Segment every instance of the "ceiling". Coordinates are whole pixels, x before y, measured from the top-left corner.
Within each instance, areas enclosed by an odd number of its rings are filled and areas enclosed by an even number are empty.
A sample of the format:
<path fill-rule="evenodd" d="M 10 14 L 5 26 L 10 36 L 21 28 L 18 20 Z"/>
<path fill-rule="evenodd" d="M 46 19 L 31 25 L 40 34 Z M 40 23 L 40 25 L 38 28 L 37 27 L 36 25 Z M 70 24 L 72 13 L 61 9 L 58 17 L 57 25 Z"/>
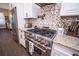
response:
<path fill-rule="evenodd" d="M 0 3 L 0 8 L 7 9 L 9 9 L 9 3 Z M 41 7 L 52 4 L 56 4 L 54 3 L 35 3 Z"/>
<path fill-rule="evenodd" d="M 52 4 L 56 4 L 54 3 L 35 3 L 41 7 Z"/>
<path fill-rule="evenodd" d="M 0 8 L 7 9 L 9 9 L 9 3 L 0 3 Z"/>
<path fill-rule="evenodd" d="M 0 3 L 0 8 L 7 9 L 9 9 L 9 3 Z M 56 4 L 54 3 L 35 3 L 41 7 L 52 4 Z"/>

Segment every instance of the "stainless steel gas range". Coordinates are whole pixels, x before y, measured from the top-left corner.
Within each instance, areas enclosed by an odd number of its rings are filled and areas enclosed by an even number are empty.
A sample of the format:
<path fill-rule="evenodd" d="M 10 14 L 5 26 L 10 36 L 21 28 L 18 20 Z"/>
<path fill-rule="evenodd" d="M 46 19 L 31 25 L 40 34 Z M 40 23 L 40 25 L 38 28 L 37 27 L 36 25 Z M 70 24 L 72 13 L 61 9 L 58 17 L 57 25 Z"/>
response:
<path fill-rule="evenodd" d="M 41 56 L 39 55 L 44 56 L 50 56 L 51 54 L 52 47 L 53 43 L 53 38 L 55 37 L 56 33 L 56 31 L 54 30 L 43 30 L 38 28 L 36 29 L 31 29 L 26 31 L 25 35 L 26 37 L 25 36 L 26 40 L 26 47 L 28 52 L 32 55 L 38 55 Z M 30 44 L 29 45 L 29 43 L 30 43 Z"/>

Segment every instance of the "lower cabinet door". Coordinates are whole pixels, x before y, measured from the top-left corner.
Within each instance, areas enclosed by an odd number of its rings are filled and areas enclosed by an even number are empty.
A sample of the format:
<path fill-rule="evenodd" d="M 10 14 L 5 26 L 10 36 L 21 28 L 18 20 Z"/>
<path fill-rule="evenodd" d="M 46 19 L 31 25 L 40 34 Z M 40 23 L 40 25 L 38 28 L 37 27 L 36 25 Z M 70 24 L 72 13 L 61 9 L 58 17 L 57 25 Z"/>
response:
<path fill-rule="evenodd" d="M 33 43 L 29 41 L 29 53 L 32 55 L 34 51 L 34 47 Z"/>
<path fill-rule="evenodd" d="M 56 50 L 55 50 L 54 51 L 54 56 L 69 56 L 64 53 Z"/>

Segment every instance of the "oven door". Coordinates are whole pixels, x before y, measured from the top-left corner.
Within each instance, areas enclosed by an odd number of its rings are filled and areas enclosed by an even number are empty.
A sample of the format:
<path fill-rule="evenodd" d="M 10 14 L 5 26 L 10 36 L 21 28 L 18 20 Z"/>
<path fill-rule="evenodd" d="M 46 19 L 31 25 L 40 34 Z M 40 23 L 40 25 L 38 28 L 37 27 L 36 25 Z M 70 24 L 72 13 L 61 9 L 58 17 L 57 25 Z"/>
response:
<path fill-rule="evenodd" d="M 43 52 L 41 50 L 34 46 L 34 52 L 38 55 L 42 55 Z"/>
<path fill-rule="evenodd" d="M 35 46 L 34 47 L 34 53 L 39 56 L 50 56 L 51 54 L 50 55 L 50 50 L 48 50 L 45 52 L 44 52 Z"/>

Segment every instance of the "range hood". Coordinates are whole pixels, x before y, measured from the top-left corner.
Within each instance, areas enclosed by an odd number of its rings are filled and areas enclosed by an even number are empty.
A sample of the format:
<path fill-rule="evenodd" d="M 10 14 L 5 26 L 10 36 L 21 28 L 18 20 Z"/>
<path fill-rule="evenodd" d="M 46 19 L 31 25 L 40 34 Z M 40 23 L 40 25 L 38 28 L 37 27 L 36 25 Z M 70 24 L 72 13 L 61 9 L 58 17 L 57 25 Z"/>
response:
<path fill-rule="evenodd" d="M 47 5 L 54 4 L 56 3 L 36 3 L 38 6 L 43 7 Z"/>

